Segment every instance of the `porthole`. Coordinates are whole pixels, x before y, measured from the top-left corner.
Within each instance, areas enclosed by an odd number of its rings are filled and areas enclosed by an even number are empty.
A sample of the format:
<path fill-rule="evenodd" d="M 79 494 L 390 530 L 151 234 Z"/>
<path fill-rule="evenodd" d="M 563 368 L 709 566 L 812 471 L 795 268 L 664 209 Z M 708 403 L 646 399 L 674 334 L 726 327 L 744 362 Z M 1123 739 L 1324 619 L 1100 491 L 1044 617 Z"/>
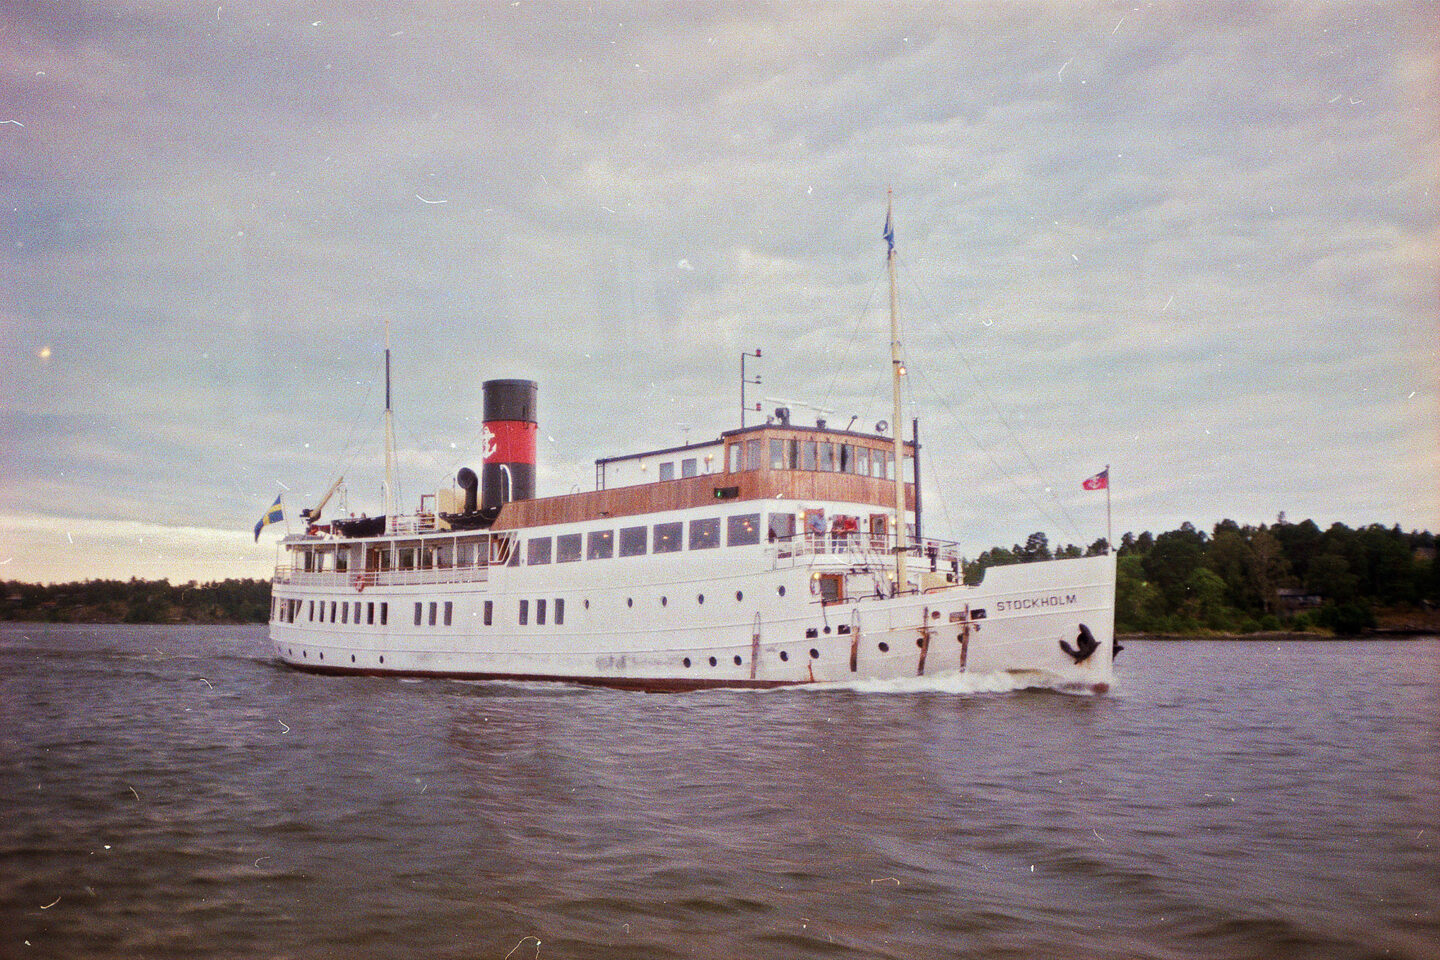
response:
<path fill-rule="evenodd" d="M 382 654 L 379 658 L 379 663 L 382 664 L 384 663 L 384 657 Z"/>
<path fill-rule="evenodd" d="M 734 664 L 738 666 L 742 665 L 742 657 L 739 655 L 735 655 L 733 659 L 734 659 Z"/>
<path fill-rule="evenodd" d="M 920 648 L 924 646 L 924 637 L 919 637 L 915 640 L 917 648 Z"/>
<path fill-rule="evenodd" d="M 318 654 L 318 658 L 323 661 L 324 657 L 323 651 Z"/>
<path fill-rule="evenodd" d="M 668 598 L 662 595 L 661 599 L 661 603 L 662 607 L 667 606 L 668 604 Z"/>
<path fill-rule="evenodd" d="M 736 591 L 736 598 L 737 602 L 743 601 L 743 591 Z"/>
<path fill-rule="evenodd" d="M 809 654 L 812 659 L 818 659 L 820 655 L 817 649 L 813 648 L 809 649 Z"/>
<path fill-rule="evenodd" d="M 356 663 L 356 656 L 352 654 L 351 659 L 352 663 Z"/>
<path fill-rule="evenodd" d="M 584 608 L 588 610 L 590 606 L 590 602 L 587 597 L 583 602 Z"/>
<path fill-rule="evenodd" d="M 308 653 L 303 648 L 302 651 L 302 658 L 308 658 Z"/>
<path fill-rule="evenodd" d="M 788 651 L 781 651 L 779 655 L 782 662 L 788 662 Z"/>
<path fill-rule="evenodd" d="M 786 588 L 783 584 L 777 587 L 778 591 L 778 596 L 784 597 L 786 593 Z"/>
<path fill-rule="evenodd" d="M 627 607 L 633 607 L 633 598 L 627 598 Z"/>
<path fill-rule="evenodd" d="M 709 663 L 712 667 L 717 666 L 717 659 L 713 656 L 709 658 Z"/>
<path fill-rule="evenodd" d="M 828 636 L 832 631 L 831 627 L 827 625 L 823 629 L 823 633 Z"/>
<path fill-rule="evenodd" d="M 889 646 L 887 642 L 882 641 L 878 643 L 878 648 L 880 652 L 884 653 L 889 651 Z"/>
<path fill-rule="evenodd" d="M 687 668 L 691 667 L 692 663 L 691 658 L 687 657 L 683 659 L 683 665 Z"/>
<path fill-rule="evenodd" d="M 704 595 L 700 593 L 697 597 L 697 603 L 703 605 L 704 601 Z"/>

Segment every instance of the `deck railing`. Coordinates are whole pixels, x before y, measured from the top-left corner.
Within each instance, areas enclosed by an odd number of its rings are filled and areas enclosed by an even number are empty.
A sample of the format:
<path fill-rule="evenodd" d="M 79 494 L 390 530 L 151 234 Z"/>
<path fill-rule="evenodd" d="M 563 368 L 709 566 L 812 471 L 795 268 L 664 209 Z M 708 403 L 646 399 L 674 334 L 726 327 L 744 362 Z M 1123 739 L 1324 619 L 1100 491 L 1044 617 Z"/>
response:
<path fill-rule="evenodd" d="M 479 583 L 488 581 L 488 566 L 454 566 L 416 569 L 402 569 L 354 571 L 306 571 L 290 567 L 277 567 L 274 583 L 325 588 L 350 588 L 358 591 L 377 586 L 393 586 Z"/>

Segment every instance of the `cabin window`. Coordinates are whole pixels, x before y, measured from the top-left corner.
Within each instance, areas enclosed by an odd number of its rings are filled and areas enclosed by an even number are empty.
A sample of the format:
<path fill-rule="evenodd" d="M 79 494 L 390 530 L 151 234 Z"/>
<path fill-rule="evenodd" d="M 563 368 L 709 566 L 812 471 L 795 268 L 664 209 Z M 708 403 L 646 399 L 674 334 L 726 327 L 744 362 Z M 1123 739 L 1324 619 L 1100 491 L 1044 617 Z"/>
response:
<path fill-rule="evenodd" d="M 453 603 L 449 601 L 444 603 L 443 612 L 443 626 L 452 626 Z"/>
<path fill-rule="evenodd" d="M 751 439 L 746 442 L 747 452 L 747 459 L 748 469 L 753 470 L 761 469 L 763 465 L 761 451 L 762 444 L 760 439 Z"/>
<path fill-rule="evenodd" d="M 653 552 L 658 553 L 676 552 L 682 550 L 683 525 L 679 522 L 655 524 L 653 532 Z"/>
<path fill-rule="evenodd" d="M 727 520 L 727 546 L 751 545 L 759 543 L 760 529 L 760 514 L 731 515 Z"/>
<path fill-rule="evenodd" d="M 546 624 L 547 620 L 547 603 L 546 599 L 542 598 L 536 600 L 536 624 L 542 626 Z"/>
<path fill-rule="evenodd" d="M 673 461 L 671 462 L 663 462 L 659 464 L 659 481 L 669 481 L 675 479 L 675 466 Z"/>
<path fill-rule="evenodd" d="M 490 626 L 493 624 L 493 600 L 485 600 L 483 608 L 483 625 Z"/>
<path fill-rule="evenodd" d="M 819 443 L 818 458 L 818 470 L 826 472 L 833 472 L 835 469 L 834 456 L 834 444 L 829 442 Z"/>
<path fill-rule="evenodd" d="M 307 619 L 313 622 L 315 619 L 315 602 L 312 600 L 308 602 L 308 610 Z"/>
<path fill-rule="evenodd" d="M 542 565 L 551 563 L 552 549 L 552 538 L 548 537 L 529 539 L 527 543 L 527 565 Z"/>
<path fill-rule="evenodd" d="M 337 602 L 331 600 L 330 607 L 330 621 L 333 625 L 336 619 L 336 612 Z"/>
<path fill-rule="evenodd" d="M 416 565 L 416 552 L 414 548 L 408 547 L 403 547 L 398 550 L 398 567 L 401 569 L 414 569 Z"/>
<path fill-rule="evenodd" d="M 768 537 L 771 542 L 780 542 L 784 543 L 790 541 L 795 536 L 796 518 L 793 513 L 773 513 L 768 515 Z"/>
<path fill-rule="evenodd" d="M 580 533 L 561 535 L 556 538 L 556 561 L 562 563 L 580 561 L 582 554 L 582 538 Z"/>
<path fill-rule="evenodd" d="M 784 440 L 771 438 L 769 442 L 770 466 L 771 469 L 786 469 L 785 444 Z"/>
<path fill-rule="evenodd" d="M 432 601 L 428 606 L 428 625 L 432 627 L 436 625 L 437 619 L 437 603 Z"/>
<path fill-rule="evenodd" d="M 349 562 L 348 551 L 342 551 L 336 554 L 336 572 L 348 572 Z"/>
<path fill-rule="evenodd" d="M 720 523 L 718 518 L 692 520 L 690 524 L 689 535 L 690 550 L 695 550 L 712 548 L 720 546 Z"/>
<path fill-rule="evenodd" d="M 604 559 L 611 558 L 614 554 L 614 532 L 610 530 L 590 532 L 587 536 L 587 548 L 586 555 L 587 559 Z"/>
<path fill-rule="evenodd" d="M 388 624 L 388 602 L 381 602 L 380 607 L 380 625 L 384 626 Z"/>
<path fill-rule="evenodd" d="M 683 478 L 694 477 L 698 475 L 698 463 L 696 458 L 687 458 L 681 461 L 681 470 Z"/>
<path fill-rule="evenodd" d="M 367 625 L 373 625 L 375 621 L 375 605 L 373 601 L 366 604 L 366 621 Z"/>
<path fill-rule="evenodd" d="M 619 554 L 623 557 L 641 556 L 647 552 L 648 527 L 644 526 L 621 528 L 620 535 Z"/>
<path fill-rule="evenodd" d="M 529 613 L 529 601 L 522 598 L 519 602 L 518 623 L 521 625 L 527 625 Z"/>
<path fill-rule="evenodd" d="M 421 625 L 422 621 L 422 614 L 423 604 L 420 602 L 414 602 L 414 625 L 417 626 Z"/>
<path fill-rule="evenodd" d="M 564 598 L 556 598 L 554 602 L 554 622 L 557 626 L 564 624 L 564 617 L 565 603 Z"/>
<path fill-rule="evenodd" d="M 350 605 L 348 602 L 340 604 L 341 622 L 345 624 L 349 624 L 349 615 Z"/>
<path fill-rule="evenodd" d="M 801 444 L 801 464 L 800 469 L 811 471 L 816 470 L 817 454 L 817 445 L 816 441 L 803 441 Z"/>

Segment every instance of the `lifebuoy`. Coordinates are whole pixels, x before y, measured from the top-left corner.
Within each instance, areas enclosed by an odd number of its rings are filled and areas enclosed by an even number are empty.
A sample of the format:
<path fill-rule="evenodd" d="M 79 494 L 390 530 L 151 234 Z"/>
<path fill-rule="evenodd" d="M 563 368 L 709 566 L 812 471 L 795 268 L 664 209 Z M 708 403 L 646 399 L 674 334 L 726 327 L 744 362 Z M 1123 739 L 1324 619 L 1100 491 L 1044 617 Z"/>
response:
<path fill-rule="evenodd" d="M 358 592 L 363 592 L 365 581 L 364 574 L 354 574 L 351 579 L 352 584 L 357 591 Z"/>

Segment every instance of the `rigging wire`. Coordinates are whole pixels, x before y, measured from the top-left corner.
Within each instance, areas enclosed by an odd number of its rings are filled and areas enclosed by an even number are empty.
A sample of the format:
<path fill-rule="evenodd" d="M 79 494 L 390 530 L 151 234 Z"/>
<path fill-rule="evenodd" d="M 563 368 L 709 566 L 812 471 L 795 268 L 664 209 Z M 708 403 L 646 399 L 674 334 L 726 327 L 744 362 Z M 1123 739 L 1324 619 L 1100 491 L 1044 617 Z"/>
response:
<path fill-rule="evenodd" d="M 938 311 L 915 280 L 902 259 L 901 264 L 910 287 L 916 292 L 917 297 L 929 312 L 927 321 L 943 333 L 995 417 L 1003 426 L 1035 477 L 1050 493 L 1052 499 L 1076 536 L 1084 540 L 1084 534 L 1062 501 L 1054 494 L 1052 486 L 1045 484 L 1043 474 L 1023 442 L 1008 421 L 976 372 L 967 355 L 948 328 L 935 322 L 933 317 Z M 989 449 L 982 446 L 987 457 L 1006 478 L 1020 490 L 1048 522 L 1056 522 L 1051 514 L 1041 506 L 1031 493 L 1000 466 Z M 935 395 L 959 423 L 959 418 L 932 385 Z M 975 439 L 968 429 L 962 426 L 968 435 Z"/>

